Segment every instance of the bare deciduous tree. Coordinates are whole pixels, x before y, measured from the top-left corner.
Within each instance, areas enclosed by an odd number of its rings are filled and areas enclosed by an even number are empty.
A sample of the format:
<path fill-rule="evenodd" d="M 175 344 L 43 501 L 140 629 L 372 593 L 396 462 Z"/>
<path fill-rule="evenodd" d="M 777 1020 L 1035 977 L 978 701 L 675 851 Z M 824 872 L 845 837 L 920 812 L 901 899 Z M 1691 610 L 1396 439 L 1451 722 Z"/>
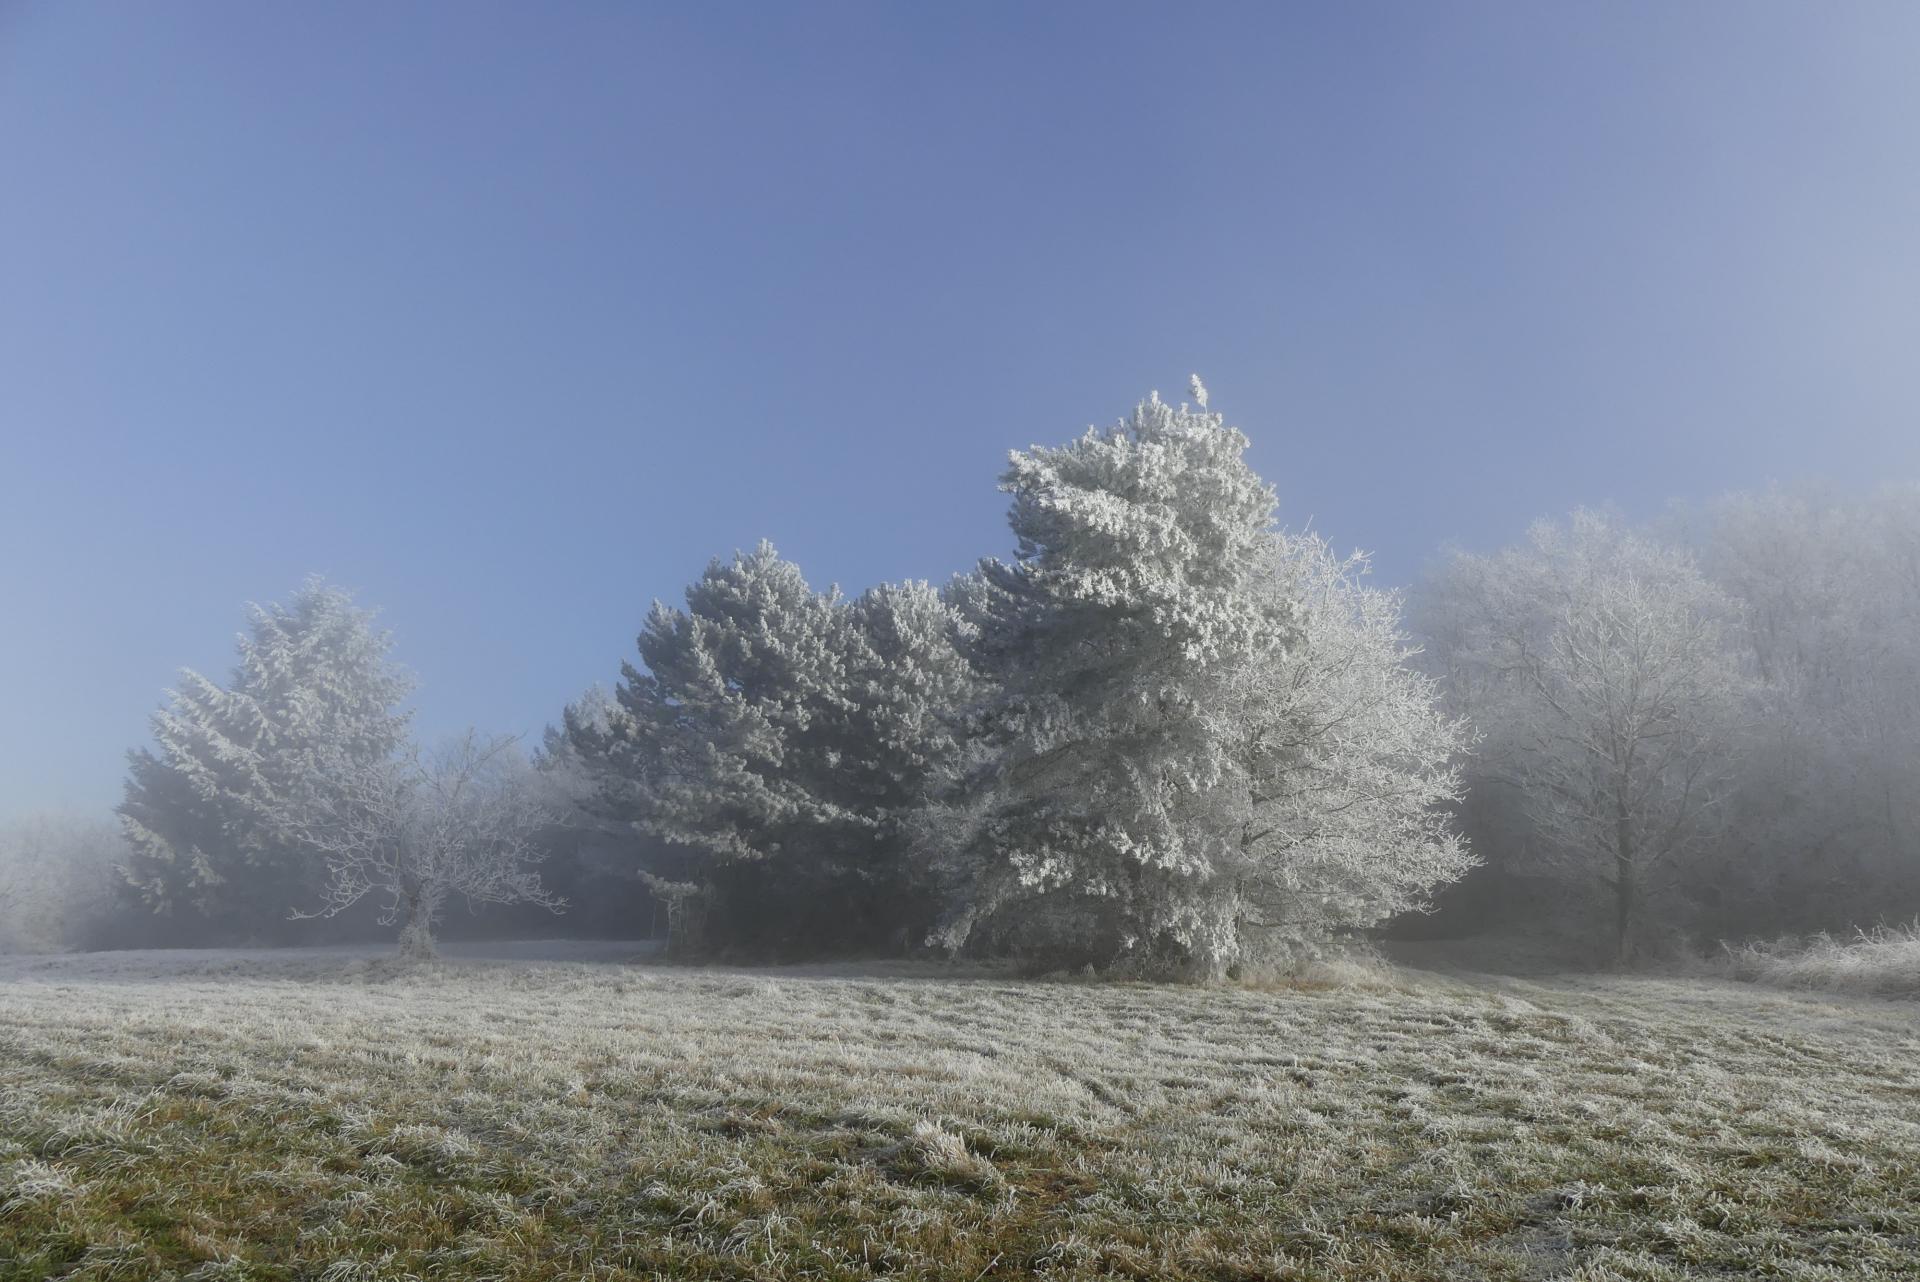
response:
<path fill-rule="evenodd" d="M 1807 490 L 1728 496 L 1692 518 L 1704 571 L 1742 606 L 1742 647 L 1766 688 L 1762 732 L 1744 753 L 1742 796 L 1725 859 L 1703 872 L 1723 929 L 1808 930 L 1904 919 L 1920 908 L 1920 679 L 1920 487 L 1906 486 L 1862 500 Z"/>
<path fill-rule="evenodd" d="M 1413 653 L 1402 627 L 1400 595 L 1367 586 L 1368 559 L 1360 552 L 1342 558 L 1317 535 L 1281 534 L 1272 541 L 1272 572 L 1260 588 L 1287 603 L 1298 632 L 1288 647 L 1240 674 L 1234 689 L 1243 780 L 1226 805 L 1238 808 L 1238 855 L 1221 866 L 1238 902 L 1242 947 L 1250 956 L 1299 954 L 1347 931 L 1373 926 L 1397 914 L 1424 909 L 1433 891 L 1461 877 L 1476 861 L 1452 826 L 1449 810 L 1461 798 L 1462 778 L 1456 762 L 1472 739 L 1465 721 L 1442 710 L 1434 680 L 1408 665 Z"/>
<path fill-rule="evenodd" d="M 485 738 L 470 730 L 442 751 L 427 755 L 415 750 L 398 759 L 357 766 L 343 773 L 339 787 L 279 816 L 281 831 L 325 860 L 328 876 L 322 908 L 294 915 L 331 918 L 375 892 L 385 897 L 382 924 L 401 923 L 401 955 L 419 960 L 435 955 L 433 931 L 449 899 L 457 895 L 474 905 L 533 903 L 557 912 L 566 905 L 542 887 L 536 866 L 545 855 L 537 837 L 558 819 L 510 736 Z"/>
<path fill-rule="evenodd" d="M 1541 522 L 1524 545 L 1491 557 L 1457 555 L 1435 583 L 1427 600 L 1429 644 L 1455 695 L 1488 735 L 1476 774 L 1515 786 L 1543 857 L 1596 875 L 1612 897 L 1616 952 L 1623 961 L 1635 950 L 1635 931 L 1649 898 L 1667 891 L 1686 862 L 1710 847 L 1734 780 L 1739 725 L 1752 690 L 1727 636 L 1735 609 L 1683 552 L 1663 547 L 1594 512 L 1579 512 L 1566 527 Z"/>

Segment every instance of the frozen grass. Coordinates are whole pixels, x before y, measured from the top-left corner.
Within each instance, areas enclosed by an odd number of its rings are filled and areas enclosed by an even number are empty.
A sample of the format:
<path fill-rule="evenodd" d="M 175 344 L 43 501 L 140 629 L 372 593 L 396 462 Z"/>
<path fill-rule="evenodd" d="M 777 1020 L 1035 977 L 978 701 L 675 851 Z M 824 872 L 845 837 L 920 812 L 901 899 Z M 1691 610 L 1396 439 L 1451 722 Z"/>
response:
<path fill-rule="evenodd" d="M 1914 1006 L 1795 995 L 1718 981 L 1408 975 L 1392 985 L 1266 991 L 1040 982 L 915 966 L 726 972 L 612 963 L 465 960 L 403 973 L 352 955 L 154 955 L 0 961 L 0 1279 L 775 1278 L 988 1277 L 1662 1279 L 1691 1276 L 1865 1279 L 1920 1276 L 1920 1026 Z"/>
<path fill-rule="evenodd" d="M 1729 947 L 1726 956 L 1726 967 L 1738 978 L 1790 988 L 1820 990 L 1834 993 L 1920 999 L 1920 921 L 1906 927 L 1857 932 L 1851 939 L 1821 934 L 1807 940 Z"/>

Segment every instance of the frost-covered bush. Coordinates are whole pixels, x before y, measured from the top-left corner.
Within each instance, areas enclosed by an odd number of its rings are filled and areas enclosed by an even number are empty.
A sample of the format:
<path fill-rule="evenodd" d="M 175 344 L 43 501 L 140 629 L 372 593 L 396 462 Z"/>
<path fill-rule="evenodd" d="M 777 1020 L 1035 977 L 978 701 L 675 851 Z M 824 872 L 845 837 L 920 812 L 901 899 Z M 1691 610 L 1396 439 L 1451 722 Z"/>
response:
<path fill-rule="evenodd" d="M 1785 987 L 1821 990 L 1838 993 L 1920 999 L 1920 924 L 1919 920 L 1903 928 L 1881 927 L 1870 931 L 1858 930 L 1850 937 L 1836 937 L 1823 931 L 1807 939 L 1789 938 L 1771 943 L 1752 943 L 1730 946 L 1724 952 L 1725 967 L 1738 978 Z"/>
<path fill-rule="evenodd" d="M 1444 711 L 1435 680 L 1409 665 L 1415 653 L 1402 625 L 1400 596 L 1367 585 L 1368 561 L 1361 553 L 1342 557 L 1318 536 L 1282 534 L 1270 543 L 1271 569 L 1260 587 L 1291 610 L 1296 630 L 1291 644 L 1242 672 L 1236 689 L 1244 792 L 1238 803 L 1242 839 L 1223 871 L 1235 902 L 1241 949 L 1249 958 L 1292 961 L 1341 934 L 1426 907 L 1431 893 L 1463 875 L 1476 862 L 1451 823 L 1451 809 L 1462 797 L 1459 757 L 1471 740 L 1466 722 Z"/>
<path fill-rule="evenodd" d="M 0 952 L 42 952 L 88 946 L 94 933 L 113 916 L 117 906 L 116 866 L 126 859 L 127 849 L 117 826 L 107 819 L 67 814 L 43 814 L 0 825 Z"/>

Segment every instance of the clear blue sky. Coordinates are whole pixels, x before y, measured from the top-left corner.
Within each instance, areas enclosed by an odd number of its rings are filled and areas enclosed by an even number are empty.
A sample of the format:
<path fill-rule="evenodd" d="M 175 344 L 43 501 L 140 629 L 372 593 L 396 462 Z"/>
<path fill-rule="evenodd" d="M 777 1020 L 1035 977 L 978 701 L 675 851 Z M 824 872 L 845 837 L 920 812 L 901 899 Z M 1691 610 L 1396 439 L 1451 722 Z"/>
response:
<path fill-rule="evenodd" d="M 1007 448 L 1063 440 L 1200 371 L 1281 496 L 1286 519 L 1376 551 L 1382 579 L 1405 582 L 1446 542 L 1493 546 L 1537 516 L 1610 499 L 1629 510 L 1811 475 L 1853 486 L 1920 474 L 1920 6 L 1902 3 L 1473 4 L 486 4 L 0 4 L 0 811 L 113 802 L 126 750 L 182 664 L 225 675 L 243 600 L 276 598 L 320 570 L 378 604 L 418 677 L 421 728 L 536 730 L 585 684 L 613 679 L 652 597 L 673 597 L 710 557 L 769 536 L 820 584 L 943 577 L 1009 545 L 995 482 Z"/>

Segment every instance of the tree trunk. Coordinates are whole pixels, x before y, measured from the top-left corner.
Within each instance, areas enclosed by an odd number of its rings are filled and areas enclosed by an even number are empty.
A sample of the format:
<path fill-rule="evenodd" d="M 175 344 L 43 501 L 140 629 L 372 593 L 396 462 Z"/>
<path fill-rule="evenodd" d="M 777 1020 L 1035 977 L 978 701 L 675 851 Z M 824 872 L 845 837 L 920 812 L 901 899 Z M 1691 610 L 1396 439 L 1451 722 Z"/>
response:
<path fill-rule="evenodd" d="M 1631 958 L 1634 946 L 1634 919 L 1636 904 L 1636 889 L 1633 871 L 1630 865 L 1622 862 L 1617 866 L 1615 884 L 1615 925 L 1616 961 L 1624 967 Z"/>
<path fill-rule="evenodd" d="M 1634 931 L 1637 902 L 1633 836 L 1630 820 L 1624 800 L 1617 801 L 1616 826 L 1615 874 L 1613 881 L 1615 896 L 1615 924 L 1616 962 L 1623 967 L 1631 960 L 1634 947 Z"/>
<path fill-rule="evenodd" d="M 399 938 L 400 956 L 410 961 L 430 961 L 437 957 L 431 922 L 422 897 L 418 895 L 409 895 L 406 900 L 406 916 Z"/>

